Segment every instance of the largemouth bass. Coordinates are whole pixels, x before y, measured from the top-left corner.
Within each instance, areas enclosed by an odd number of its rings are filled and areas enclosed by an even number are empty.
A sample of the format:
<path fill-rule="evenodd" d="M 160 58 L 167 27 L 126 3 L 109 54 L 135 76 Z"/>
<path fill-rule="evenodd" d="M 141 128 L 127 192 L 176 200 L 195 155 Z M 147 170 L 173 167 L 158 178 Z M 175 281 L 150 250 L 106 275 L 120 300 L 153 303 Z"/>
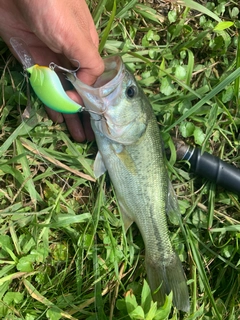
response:
<path fill-rule="evenodd" d="M 162 304 L 166 295 L 173 291 L 173 303 L 180 310 L 189 311 L 189 295 L 186 280 L 180 260 L 174 251 L 171 244 L 168 231 L 166 214 L 169 207 L 177 207 L 174 203 L 172 188 L 165 165 L 159 128 L 151 106 L 147 98 L 137 83 L 134 77 L 126 68 L 120 57 L 116 56 L 104 59 L 105 71 L 92 87 L 86 85 L 72 75 L 67 76 L 82 98 L 87 111 L 91 113 L 91 123 L 96 139 L 99 151 L 96 157 L 94 165 L 94 172 L 97 179 L 107 170 L 115 190 L 120 207 L 126 232 L 133 222 L 137 224 L 145 244 L 145 259 L 148 281 L 153 293 L 153 298 Z"/>

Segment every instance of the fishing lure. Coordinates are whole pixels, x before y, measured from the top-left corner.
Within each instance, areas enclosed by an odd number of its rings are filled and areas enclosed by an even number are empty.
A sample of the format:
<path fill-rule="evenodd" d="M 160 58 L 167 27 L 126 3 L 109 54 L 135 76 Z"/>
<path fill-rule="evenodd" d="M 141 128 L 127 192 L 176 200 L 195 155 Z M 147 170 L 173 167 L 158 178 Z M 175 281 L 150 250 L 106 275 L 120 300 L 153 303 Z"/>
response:
<path fill-rule="evenodd" d="M 30 75 L 29 81 L 33 89 L 38 97 L 45 105 L 54 110 L 59 112 L 64 113 L 70 114 L 79 112 L 83 110 L 83 107 L 72 100 L 68 96 L 63 88 L 59 78 L 54 70 L 57 67 L 62 70 L 75 74 L 76 70 L 72 71 L 58 66 L 54 63 L 50 63 L 49 67 L 44 66 L 40 66 L 35 63 L 31 55 L 26 44 L 21 38 L 13 37 L 9 40 L 13 49 L 19 58 L 24 68 Z"/>

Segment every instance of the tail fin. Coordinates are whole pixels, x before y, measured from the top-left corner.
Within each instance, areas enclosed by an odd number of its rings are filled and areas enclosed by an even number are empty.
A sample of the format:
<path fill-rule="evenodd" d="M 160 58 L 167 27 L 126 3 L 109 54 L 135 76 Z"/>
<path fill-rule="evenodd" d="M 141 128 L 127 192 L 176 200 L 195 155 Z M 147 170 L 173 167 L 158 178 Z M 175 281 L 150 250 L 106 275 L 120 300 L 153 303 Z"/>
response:
<path fill-rule="evenodd" d="M 153 292 L 158 291 L 155 293 L 153 293 L 153 299 L 157 301 L 160 305 L 164 303 L 165 299 L 165 295 L 170 293 L 172 290 L 173 294 L 173 303 L 177 309 L 188 312 L 190 307 L 189 302 L 189 295 L 188 288 L 186 282 L 186 278 L 182 266 L 181 262 L 178 256 L 173 252 L 168 264 L 167 265 L 160 262 L 154 265 L 151 258 L 146 257 L 146 268 L 150 287 Z M 156 289 L 161 288 L 158 290 Z"/>

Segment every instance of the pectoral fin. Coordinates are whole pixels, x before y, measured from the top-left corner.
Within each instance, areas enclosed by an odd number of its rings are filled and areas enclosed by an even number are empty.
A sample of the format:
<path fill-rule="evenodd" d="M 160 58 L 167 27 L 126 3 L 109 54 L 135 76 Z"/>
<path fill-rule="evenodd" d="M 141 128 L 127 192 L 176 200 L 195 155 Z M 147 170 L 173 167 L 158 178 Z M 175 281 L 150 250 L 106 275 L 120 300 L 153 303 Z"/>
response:
<path fill-rule="evenodd" d="M 135 175 L 137 172 L 135 164 L 133 159 L 131 155 L 125 147 L 126 146 L 118 145 L 119 146 L 112 145 L 112 147 L 114 150 L 115 154 L 126 168 L 130 173 Z"/>
<path fill-rule="evenodd" d="M 102 158 L 102 155 L 98 152 L 94 162 L 94 174 L 96 179 L 100 177 L 101 175 L 105 173 L 107 169 L 106 168 Z"/>

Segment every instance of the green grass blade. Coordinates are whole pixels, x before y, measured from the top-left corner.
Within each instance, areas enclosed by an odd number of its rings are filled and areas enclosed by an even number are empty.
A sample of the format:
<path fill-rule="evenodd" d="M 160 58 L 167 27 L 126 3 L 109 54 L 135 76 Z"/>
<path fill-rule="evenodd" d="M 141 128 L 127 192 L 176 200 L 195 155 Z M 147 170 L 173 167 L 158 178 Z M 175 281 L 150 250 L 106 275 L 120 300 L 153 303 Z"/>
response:
<path fill-rule="evenodd" d="M 218 320 L 221 320 L 222 318 L 216 305 L 215 300 L 212 293 L 211 288 L 209 283 L 208 278 L 206 274 L 205 268 L 203 264 L 202 258 L 199 253 L 198 244 L 196 240 L 194 239 L 194 235 L 192 231 L 188 228 L 186 228 L 186 231 L 188 235 L 189 242 L 196 266 L 205 288 L 207 294 L 209 299 L 211 302 L 213 308 L 214 308 Z"/>
<path fill-rule="evenodd" d="M 190 83 L 192 78 L 192 75 L 194 67 L 194 56 L 192 51 L 188 49 L 187 48 L 188 55 L 188 59 L 187 72 L 186 81 L 186 85 L 190 87 Z"/>
<path fill-rule="evenodd" d="M 239 68 L 236 70 L 225 79 L 219 84 L 210 92 L 204 97 L 194 106 L 189 110 L 182 115 L 178 120 L 168 127 L 166 131 L 168 131 L 179 124 L 194 113 L 196 113 L 198 109 L 206 103 L 210 103 L 210 100 L 215 96 L 227 86 L 234 81 L 240 76 L 240 68 Z"/>
<path fill-rule="evenodd" d="M 108 37 L 114 20 L 116 13 L 116 6 L 117 8 L 116 0 L 114 0 L 113 5 L 112 11 L 108 22 L 106 27 L 103 32 L 103 33 L 99 46 L 99 53 L 101 53 L 104 47 Z"/>
<path fill-rule="evenodd" d="M 47 150 L 47 149 L 41 147 L 24 138 L 20 138 L 21 142 L 25 148 L 26 148 L 36 155 L 38 158 L 47 160 L 48 161 L 56 166 L 68 171 L 87 180 L 91 181 L 95 181 L 96 180 L 87 174 L 85 174 L 74 168 L 72 168 L 69 166 L 54 158 Z M 89 167 L 86 166 L 89 170 L 90 171 Z"/>
<path fill-rule="evenodd" d="M 101 17 L 104 10 L 108 1 L 109 0 L 100 0 L 97 5 L 93 13 L 92 14 L 93 19 L 94 23 L 96 26 L 97 27 L 99 23 L 100 17 Z"/>
<path fill-rule="evenodd" d="M 31 165 L 25 154 L 25 156 L 20 159 L 19 162 L 21 165 L 22 173 L 24 180 L 24 185 L 27 190 L 28 190 L 30 197 L 34 204 L 36 204 L 38 200 L 39 201 L 41 202 L 42 200 L 41 196 L 40 196 L 35 187 L 35 185 L 33 181 L 33 174 L 30 170 Z M 16 139 L 16 145 L 18 154 L 20 155 L 25 153 L 25 150 L 22 145 L 19 139 Z M 22 185 L 21 188 L 23 187 Z"/>
<path fill-rule="evenodd" d="M 43 296 L 27 279 L 24 279 L 23 282 L 24 285 L 30 295 L 35 299 L 41 303 L 49 308 L 51 308 L 55 309 L 56 313 L 56 317 L 58 313 L 59 316 L 65 318 L 72 320 L 77 320 L 77 319 L 66 313 L 56 306 L 50 301 Z M 58 319 L 60 319 L 59 317 Z"/>
<path fill-rule="evenodd" d="M 240 97 L 240 79 L 239 77 L 235 79 L 234 88 L 236 100 L 237 107 L 238 109 L 238 113 L 240 113 L 239 99 Z M 237 69 L 240 68 L 240 35 L 239 33 L 237 40 L 238 38 L 237 42 L 237 46 L 236 63 L 236 67 Z"/>
<path fill-rule="evenodd" d="M 135 5 L 140 1 L 136 0 L 132 0 L 130 1 L 126 3 L 125 3 L 123 7 L 121 7 L 119 12 L 117 12 L 116 17 L 118 19 L 123 19 L 128 12 L 133 8 L 135 7 Z"/>
<path fill-rule="evenodd" d="M 216 232 L 220 233 L 224 233 L 229 231 L 230 232 L 240 232 L 240 225 L 230 225 L 232 226 L 227 226 L 220 228 L 213 228 L 209 231 L 212 233 Z"/>
<path fill-rule="evenodd" d="M 64 142 L 69 149 L 70 153 L 75 157 L 76 157 L 77 163 L 78 161 L 80 166 L 81 165 L 87 173 L 93 177 L 94 177 L 93 169 L 92 168 L 89 162 L 89 161 L 84 154 L 81 153 L 77 147 L 76 143 L 73 143 L 69 138 L 64 132 L 60 132 L 59 136 Z"/>
<path fill-rule="evenodd" d="M 91 220 L 91 214 L 89 213 L 81 213 L 83 214 L 72 216 L 74 215 L 62 214 L 58 214 L 56 218 L 55 217 L 56 222 L 51 222 L 48 224 L 41 224 L 41 227 L 47 227 L 56 229 L 68 226 L 75 224 L 90 222 Z"/>
<path fill-rule="evenodd" d="M 218 16 L 204 6 L 194 1 L 190 0 L 182 0 L 183 3 L 188 7 L 192 9 L 200 12 L 206 15 L 207 15 L 217 21 L 220 22 L 221 20 Z"/>
<path fill-rule="evenodd" d="M 28 119 L 20 124 L 12 133 L 4 142 L 0 148 L 0 158 L 5 153 L 17 138 L 18 136 L 27 135 L 29 134 L 34 127 L 38 125 L 42 118 L 42 116 L 35 113 Z"/>

